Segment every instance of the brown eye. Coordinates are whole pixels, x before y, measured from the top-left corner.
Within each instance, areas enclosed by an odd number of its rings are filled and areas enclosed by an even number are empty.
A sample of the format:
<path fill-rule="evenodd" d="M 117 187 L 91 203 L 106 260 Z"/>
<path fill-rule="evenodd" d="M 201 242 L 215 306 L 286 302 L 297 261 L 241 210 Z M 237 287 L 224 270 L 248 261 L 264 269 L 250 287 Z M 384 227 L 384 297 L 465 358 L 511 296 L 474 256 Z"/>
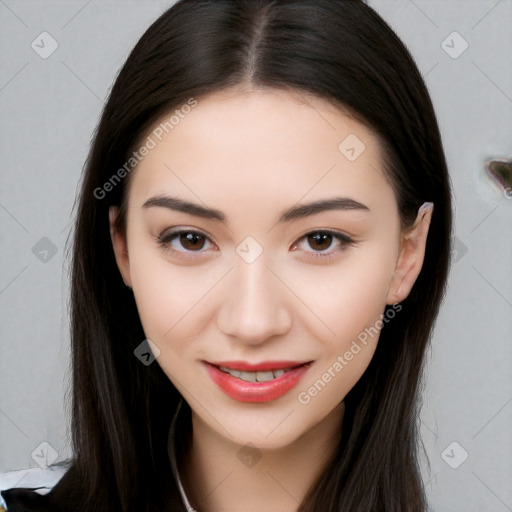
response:
<path fill-rule="evenodd" d="M 308 243 L 310 247 L 317 251 L 324 251 L 331 246 L 333 240 L 333 236 L 327 233 L 317 233 L 313 234 L 307 235 Z"/>
<path fill-rule="evenodd" d="M 205 244 L 206 239 L 203 236 L 193 232 L 183 233 L 178 235 L 181 246 L 188 250 L 195 251 L 202 249 Z"/>
<path fill-rule="evenodd" d="M 181 253 L 185 256 L 189 253 L 197 253 L 201 254 L 205 248 L 208 249 L 208 243 L 211 243 L 209 237 L 199 232 L 188 230 L 178 230 L 176 231 L 164 233 L 157 237 L 157 242 L 166 250 L 173 251 L 177 253 Z"/>
<path fill-rule="evenodd" d="M 326 230 L 322 230 L 309 233 L 302 237 L 298 243 L 294 245 L 293 249 L 298 248 L 305 252 L 310 256 L 314 258 L 329 258 L 347 249 L 348 246 L 354 246 L 356 241 L 344 233 Z"/>

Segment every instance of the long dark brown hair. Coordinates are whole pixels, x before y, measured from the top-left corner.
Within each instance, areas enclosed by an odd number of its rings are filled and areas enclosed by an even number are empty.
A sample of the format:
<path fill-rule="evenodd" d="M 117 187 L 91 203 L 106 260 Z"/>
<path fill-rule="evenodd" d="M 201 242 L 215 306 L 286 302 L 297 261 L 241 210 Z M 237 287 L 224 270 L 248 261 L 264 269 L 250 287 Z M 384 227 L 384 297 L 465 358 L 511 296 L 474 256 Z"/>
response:
<path fill-rule="evenodd" d="M 181 397 L 158 364 L 142 365 L 133 352 L 145 338 L 132 292 L 124 284 L 116 264 L 109 233 L 108 210 L 111 205 L 121 205 L 118 229 L 126 228 L 126 201 L 129 172 L 105 193 L 105 184 L 123 167 L 143 136 L 156 120 L 194 99 L 246 82 L 257 87 L 302 91 L 323 97 L 373 130 L 381 140 L 384 169 L 396 194 L 402 226 L 410 226 L 424 200 L 435 203 L 423 267 L 410 294 L 401 304 L 403 310 L 383 327 L 377 349 L 365 373 L 345 398 L 346 407 L 342 437 L 333 459 L 311 487 L 299 510 L 303 512 L 425 512 L 427 508 L 418 462 L 418 422 L 424 358 L 445 291 L 450 258 L 452 219 L 449 177 L 436 117 L 424 81 L 404 44 L 376 12 L 360 0 L 181 0 L 160 16 L 142 36 L 119 73 L 103 111 L 85 167 L 74 225 L 71 272 L 71 347 L 72 351 L 71 426 L 73 456 L 67 473 L 49 495 L 48 510 L 111 512 L 183 510 L 180 504 L 171 505 L 170 496 L 177 494 L 167 451 L 169 424 Z"/>

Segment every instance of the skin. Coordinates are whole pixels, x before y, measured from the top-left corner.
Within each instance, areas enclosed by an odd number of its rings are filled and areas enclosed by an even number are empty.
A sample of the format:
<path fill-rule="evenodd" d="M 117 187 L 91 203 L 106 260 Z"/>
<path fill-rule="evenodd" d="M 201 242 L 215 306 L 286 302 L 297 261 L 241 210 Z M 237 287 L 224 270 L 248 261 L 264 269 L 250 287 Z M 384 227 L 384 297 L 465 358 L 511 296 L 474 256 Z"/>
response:
<path fill-rule="evenodd" d="M 375 325 L 386 307 L 406 299 L 421 269 L 432 210 L 420 211 L 413 229 L 401 231 L 395 195 L 383 173 L 378 141 L 368 128 L 347 116 L 323 99 L 292 91 L 236 88 L 199 99 L 197 106 L 132 170 L 126 233 L 113 229 L 118 207 L 110 207 L 111 236 L 117 264 L 125 283 L 132 287 L 145 334 L 161 351 L 156 360 L 192 408 L 193 442 L 180 476 L 190 501 L 199 512 L 252 511 L 294 511 L 326 463 L 341 435 L 345 397 L 364 372 L 374 353 L 379 335 L 369 337 L 366 346 L 305 405 L 297 396 L 315 384 L 363 331 Z M 243 403 L 226 396 L 211 380 L 200 361 L 241 360 L 256 363 L 268 360 L 314 361 L 297 386 L 279 399 L 263 403 Z M 330 210 L 282 224 L 276 222 L 283 209 L 317 200 L 343 196 L 362 202 L 369 210 Z M 226 219 L 223 223 L 160 207 L 141 208 L 147 198 L 167 194 L 224 212 Z M 174 227 L 193 229 L 209 237 L 191 245 L 182 237 L 175 237 L 166 249 L 159 245 L 156 237 Z M 337 147 L 349 134 L 356 134 L 366 148 L 355 161 L 349 161 Z M 248 264 L 235 250 L 250 235 L 264 251 L 254 262 Z M 323 243 L 305 236 L 325 229 L 351 235 L 354 245 L 345 245 L 334 237 Z M 260 458 L 251 468 L 245 465 L 238 453 L 243 446 L 248 453 Z M 313 256 L 317 253 L 332 253 L 331 258 Z"/>

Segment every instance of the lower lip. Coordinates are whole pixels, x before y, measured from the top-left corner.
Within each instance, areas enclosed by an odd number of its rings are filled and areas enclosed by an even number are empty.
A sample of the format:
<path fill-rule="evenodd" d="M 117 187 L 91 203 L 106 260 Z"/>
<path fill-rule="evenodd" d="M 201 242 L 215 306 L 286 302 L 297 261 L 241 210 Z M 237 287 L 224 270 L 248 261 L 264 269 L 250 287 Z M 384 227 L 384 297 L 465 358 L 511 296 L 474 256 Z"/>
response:
<path fill-rule="evenodd" d="M 270 381 L 264 382 L 248 382 L 235 377 L 206 362 L 205 366 L 211 378 L 225 394 L 234 399 L 243 402 L 266 402 L 278 399 L 292 389 L 309 369 L 310 363 L 286 372 L 281 376 Z"/>

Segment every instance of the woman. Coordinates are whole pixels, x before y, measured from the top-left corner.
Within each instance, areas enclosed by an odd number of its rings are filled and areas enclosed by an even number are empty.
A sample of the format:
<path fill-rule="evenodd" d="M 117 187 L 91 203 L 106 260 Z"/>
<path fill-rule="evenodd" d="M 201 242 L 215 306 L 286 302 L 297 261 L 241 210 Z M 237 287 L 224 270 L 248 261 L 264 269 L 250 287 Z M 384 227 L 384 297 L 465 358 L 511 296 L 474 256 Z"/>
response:
<path fill-rule="evenodd" d="M 23 488 L 2 492 L 9 510 L 180 511 L 425 511 L 427 506 L 417 462 L 419 392 L 424 356 L 446 287 L 452 223 L 449 179 L 437 122 L 426 87 L 407 49 L 377 13 L 360 0 L 182 0 L 167 11 L 146 31 L 123 66 L 104 109 L 85 170 L 75 226 L 71 280 L 73 388 L 72 433 L 74 454 L 67 472 L 49 494 L 42 496 Z"/>

